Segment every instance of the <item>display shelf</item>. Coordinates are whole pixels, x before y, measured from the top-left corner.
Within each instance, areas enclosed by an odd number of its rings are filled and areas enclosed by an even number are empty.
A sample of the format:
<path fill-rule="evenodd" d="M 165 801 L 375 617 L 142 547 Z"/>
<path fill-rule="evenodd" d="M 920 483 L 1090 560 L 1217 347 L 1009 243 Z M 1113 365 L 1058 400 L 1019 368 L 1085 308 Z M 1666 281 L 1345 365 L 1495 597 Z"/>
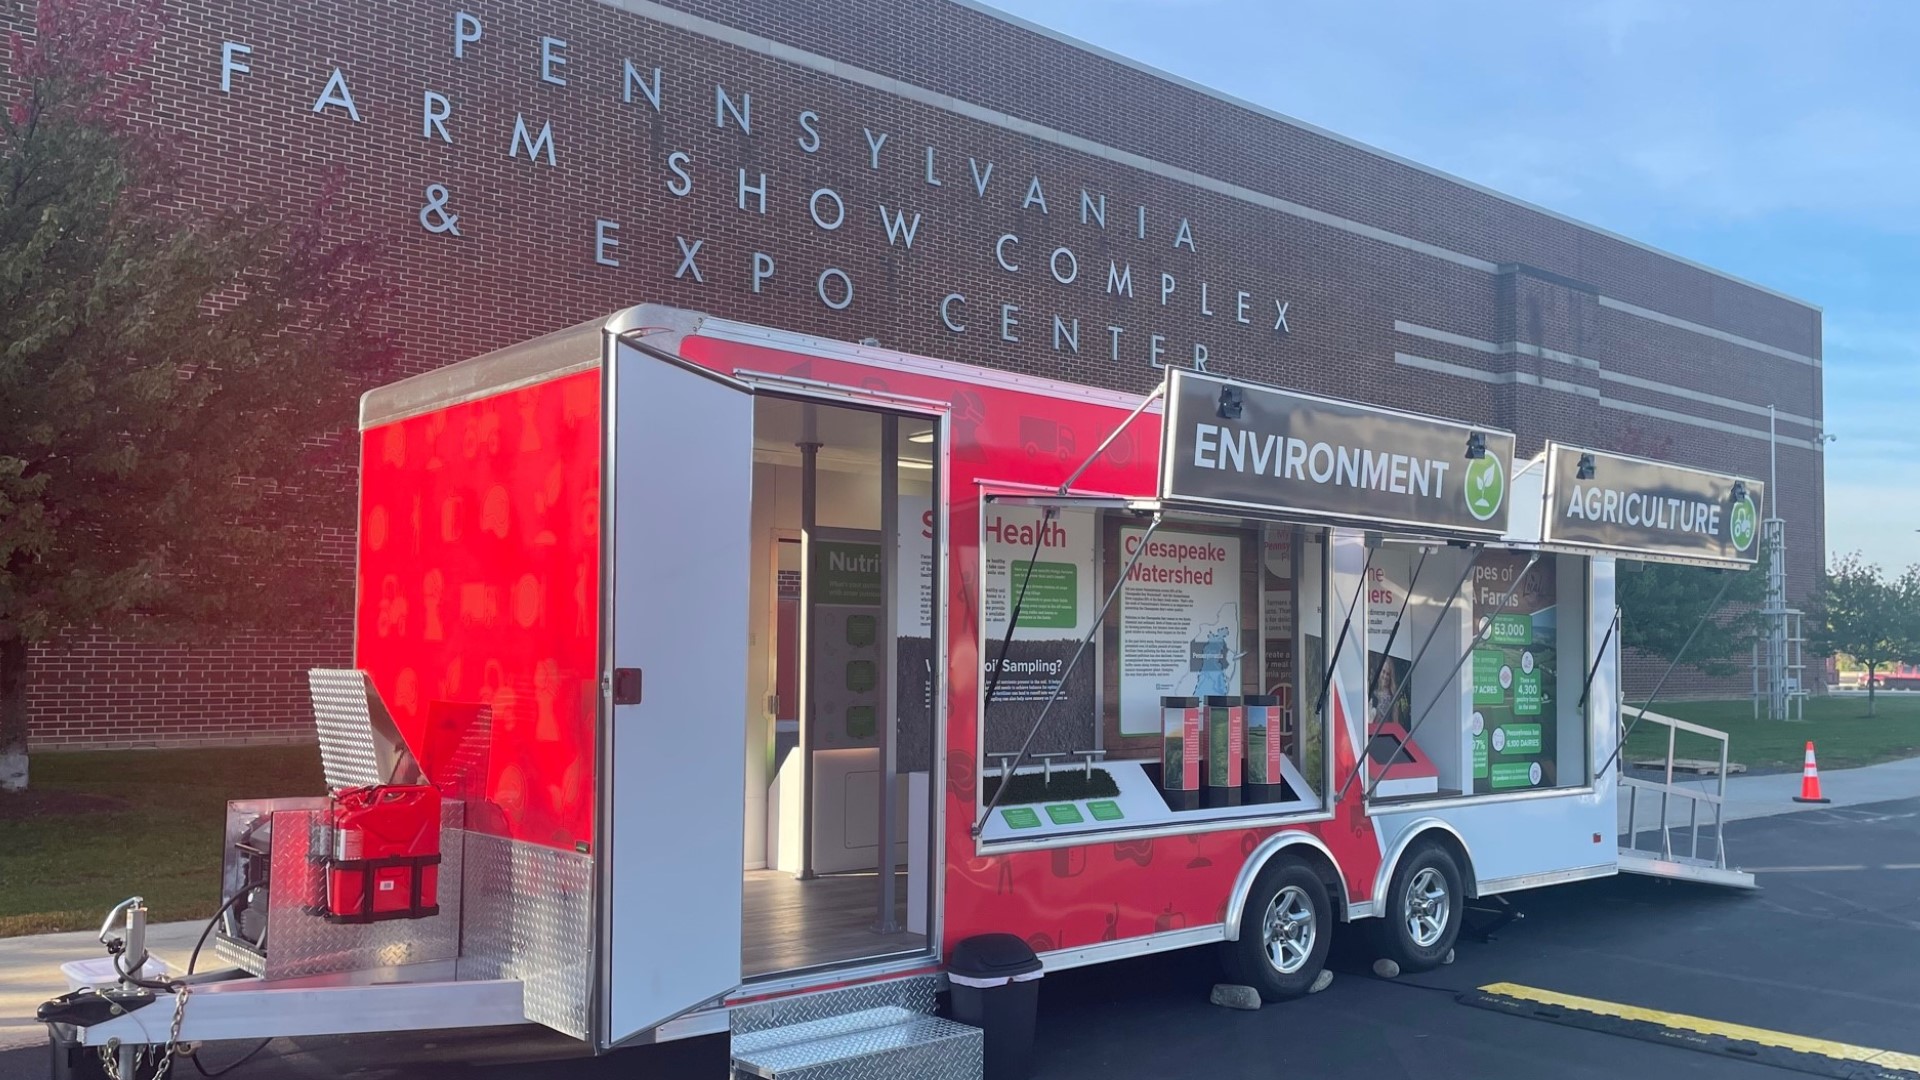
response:
<path fill-rule="evenodd" d="M 1119 791 L 1115 796 L 996 807 L 981 833 L 985 843 L 1028 841 L 1066 835 L 1118 832 L 1177 824 L 1217 821 L 1233 824 L 1247 819 L 1316 812 L 1321 807 L 1318 798 L 1177 811 L 1170 808 L 1141 761 L 1108 761 L 1101 767 L 1108 771 Z M 1281 763 L 1288 786 L 1295 791 L 1313 791 L 1288 758 Z M 1038 769 L 1022 769 L 1015 775 L 1023 775 Z"/>

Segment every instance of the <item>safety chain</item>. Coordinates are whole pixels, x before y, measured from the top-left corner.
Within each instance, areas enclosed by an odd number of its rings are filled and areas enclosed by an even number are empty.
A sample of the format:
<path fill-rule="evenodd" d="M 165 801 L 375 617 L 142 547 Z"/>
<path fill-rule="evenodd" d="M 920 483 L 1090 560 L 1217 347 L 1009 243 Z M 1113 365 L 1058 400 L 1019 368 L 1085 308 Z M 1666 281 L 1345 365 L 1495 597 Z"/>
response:
<path fill-rule="evenodd" d="M 161 1050 L 161 1056 L 150 1080 L 164 1080 L 170 1070 L 177 1049 L 187 1001 L 190 992 L 187 984 L 179 983 L 174 985 L 175 1004 L 167 1042 Z M 151 1046 L 143 1047 L 135 1053 L 135 1077 L 122 1077 L 119 1072 L 119 1057 L 117 1044 L 100 1048 L 103 1071 L 110 1080 L 139 1080 L 140 1064 L 145 1055 L 152 1050 Z"/>
<path fill-rule="evenodd" d="M 189 992 L 188 986 L 184 983 L 176 983 L 174 989 L 176 1002 L 164 1055 L 157 1067 L 152 1080 L 164 1080 L 175 1058 Z"/>

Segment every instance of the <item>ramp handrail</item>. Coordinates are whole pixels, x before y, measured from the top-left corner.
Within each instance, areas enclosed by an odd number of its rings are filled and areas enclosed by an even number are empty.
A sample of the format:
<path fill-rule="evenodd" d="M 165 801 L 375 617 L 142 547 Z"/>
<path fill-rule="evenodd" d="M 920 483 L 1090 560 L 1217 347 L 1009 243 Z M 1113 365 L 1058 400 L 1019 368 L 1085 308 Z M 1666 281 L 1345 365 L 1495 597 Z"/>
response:
<path fill-rule="evenodd" d="M 1724 840 L 1723 816 L 1729 760 L 1727 733 L 1701 725 L 1641 710 L 1630 710 L 1638 714 L 1637 723 L 1652 722 L 1668 728 L 1663 781 L 1655 781 L 1629 776 L 1624 766 L 1619 772 L 1619 784 L 1627 791 L 1629 800 L 1625 850 L 1639 852 L 1638 807 L 1641 791 L 1657 793 L 1659 797 L 1659 857 L 1671 861 L 1678 859 L 1673 850 L 1670 812 L 1672 798 L 1687 799 L 1690 837 L 1688 861 L 1727 870 Z M 1676 736 L 1681 730 L 1715 740 L 1719 745 L 1719 766 L 1715 790 L 1674 784 Z M 1703 802 L 1711 807 L 1713 830 L 1713 854 L 1711 859 L 1701 859 L 1699 851 L 1700 806 Z M 1625 762 L 1623 745 L 1621 749 L 1623 766 Z"/>

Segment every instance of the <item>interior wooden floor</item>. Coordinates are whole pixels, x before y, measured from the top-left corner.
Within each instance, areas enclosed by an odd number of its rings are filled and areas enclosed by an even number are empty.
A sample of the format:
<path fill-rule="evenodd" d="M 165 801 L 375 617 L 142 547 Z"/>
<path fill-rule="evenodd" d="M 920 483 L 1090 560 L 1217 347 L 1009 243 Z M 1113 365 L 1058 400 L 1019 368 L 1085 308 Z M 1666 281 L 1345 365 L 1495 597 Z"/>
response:
<path fill-rule="evenodd" d="M 743 973 L 748 977 L 924 949 L 926 936 L 902 930 L 885 934 L 876 931 L 878 882 L 873 872 L 838 874 L 802 881 L 788 873 L 768 870 L 744 871 L 743 912 Z M 895 918 L 897 926 L 906 927 L 906 878 L 903 871 L 896 879 Z"/>

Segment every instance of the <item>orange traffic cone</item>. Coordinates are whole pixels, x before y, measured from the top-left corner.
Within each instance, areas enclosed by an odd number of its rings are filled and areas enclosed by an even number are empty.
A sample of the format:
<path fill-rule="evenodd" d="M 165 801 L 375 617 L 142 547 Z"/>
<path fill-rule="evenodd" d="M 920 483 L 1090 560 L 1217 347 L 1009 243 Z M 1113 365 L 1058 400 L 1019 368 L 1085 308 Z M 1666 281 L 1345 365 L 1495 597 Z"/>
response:
<path fill-rule="evenodd" d="M 1808 741 L 1806 745 L 1801 793 L 1794 797 L 1794 801 L 1806 803 L 1830 803 L 1831 800 L 1822 796 L 1815 757 L 1815 750 L 1813 741 Z"/>

